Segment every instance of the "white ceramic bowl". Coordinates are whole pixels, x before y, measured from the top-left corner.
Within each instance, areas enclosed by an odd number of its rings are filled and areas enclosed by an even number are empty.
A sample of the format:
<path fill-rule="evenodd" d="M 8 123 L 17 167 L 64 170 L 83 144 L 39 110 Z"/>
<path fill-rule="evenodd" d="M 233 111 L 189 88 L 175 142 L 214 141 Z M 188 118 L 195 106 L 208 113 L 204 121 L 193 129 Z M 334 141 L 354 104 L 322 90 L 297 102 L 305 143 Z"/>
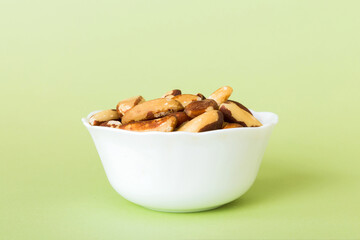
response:
<path fill-rule="evenodd" d="M 277 114 L 268 112 L 251 112 L 264 125 L 256 128 L 236 128 L 199 133 L 173 132 L 168 133 L 160 132 L 147 132 L 143 133 L 89 125 L 88 119 L 93 113 L 81 120 L 89 131 L 93 139 L 110 183 L 119 194 L 129 201 L 154 210 L 170 212 L 192 212 L 212 209 L 237 199 L 249 189 L 256 177 L 265 149 L 272 131 L 278 120 Z"/>

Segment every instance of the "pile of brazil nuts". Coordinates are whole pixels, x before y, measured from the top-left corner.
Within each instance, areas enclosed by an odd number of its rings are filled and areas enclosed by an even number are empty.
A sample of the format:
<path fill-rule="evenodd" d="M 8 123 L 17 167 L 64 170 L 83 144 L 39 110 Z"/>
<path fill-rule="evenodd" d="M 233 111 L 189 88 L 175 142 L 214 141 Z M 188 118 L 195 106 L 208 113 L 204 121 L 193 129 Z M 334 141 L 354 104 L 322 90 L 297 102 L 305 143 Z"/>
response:
<path fill-rule="evenodd" d="M 118 103 L 115 109 L 104 110 L 96 113 L 89 118 L 89 123 L 94 126 L 100 126 L 140 132 L 156 131 L 169 132 L 175 131 L 192 132 L 202 132 L 221 129 L 248 127 L 258 127 L 262 125 L 252 114 L 247 108 L 238 102 L 232 100 L 228 100 L 233 91 L 228 85 L 220 88 L 206 98 L 200 93 L 196 95 L 190 94 L 184 94 L 178 89 L 170 91 L 165 94 L 160 98 L 152 100 L 146 101 L 142 96 L 138 96 L 123 100 Z"/>

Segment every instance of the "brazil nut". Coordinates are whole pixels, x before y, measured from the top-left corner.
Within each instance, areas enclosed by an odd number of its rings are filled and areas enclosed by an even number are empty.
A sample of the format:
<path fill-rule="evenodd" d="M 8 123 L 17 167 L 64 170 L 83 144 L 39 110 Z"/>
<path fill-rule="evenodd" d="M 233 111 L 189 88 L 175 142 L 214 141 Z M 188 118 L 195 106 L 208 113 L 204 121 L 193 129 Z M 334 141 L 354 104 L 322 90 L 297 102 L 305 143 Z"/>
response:
<path fill-rule="evenodd" d="M 261 122 L 253 116 L 251 111 L 241 104 L 235 101 L 228 100 L 234 90 L 230 86 L 225 86 L 218 89 L 207 98 L 200 93 L 196 94 L 184 94 L 178 89 L 171 90 L 158 99 L 147 101 L 141 96 L 132 97 L 118 102 L 116 109 L 110 109 L 93 114 L 89 119 L 89 123 L 94 126 L 99 126 L 144 132 L 145 131 L 172 131 L 201 132 L 219 129 L 224 129 L 248 127 L 258 127 L 263 126 Z"/>
<path fill-rule="evenodd" d="M 181 95 L 182 91 L 181 93 L 181 90 L 177 89 L 173 89 L 175 90 L 172 90 L 166 93 L 161 97 L 164 98 L 168 98 L 170 99 L 174 97 L 174 96 Z"/>
<path fill-rule="evenodd" d="M 115 128 L 121 125 L 121 122 L 116 120 L 109 120 L 111 121 L 106 121 L 100 124 L 99 126 L 101 126 Z"/>
<path fill-rule="evenodd" d="M 200 96 L 189 94 L 182 94 L 180 95 L 174 96 L 172 99 L 177 101 L 180 102 L 183 107 L 185 107 L 192 102 L 197 101 L 198 101 L 202 100 Z"/>
<path fill-rule="evenodd" d="M 101 111 L 92 115 L 89 119 L 89 123 L 92 125 L 97 126 L 104 122 L 112 120 L 117 120 L 121 118 L 115 109 L 110 109 L 108 110 Z"/>
<path fill-rule="evenodd" d="M 169 132 L 173 131 L 177 124 L 177 118 L 174 116 L 168 116 L 160 118 L 151 120 L 143 121 L 132 122 L 116 127 L 119 129 L 134 131 L 142 132 L 155 131 Z"/>
<path fill-rule="evenodd" d="M 171 116 L 175 116 L 177 119 L 177 123 L 176 127 L 178 127 L 185 122 L 189 121 L 191 118 L 184 112 L 176 112 L 169 115 Z"/>
<path fill-rule="evenodd" d="M 214 100 L 210 99 L 204 99 L 206 100 L 197 101 L 189 103 L 185 108 L 184 111 L 190 118 L 194 118 L 204 113 L 205 112 L 213 110 L 218 110 L 218 106 L 216 102 Z"/>
<path fill-rule="evenodd" d="M 125 113 L 125 112 L 129 110 L 135 106 L 146 101 L 145 100 L 142 96 L 137 96 L 135 97 L 134 97 L 127 99 L 121 101 L 117 104 L 116 109 L 119 115 L 119 116 L 123 116 Z"/>
<path fill-rule="evenodd" d="M 223 125 L 223 129 L 238 128 L 244 127 L 240 124 L 236 123 L 229 123 L 227 122 Z"/>
<path fill-rule="evenodd" d="M 192 132 L 202 132 L 214 130 L 223 128 L 222 127 L 222 125 L 224 120 L 222 112 L 221 112 L 217 110 L 213 110 L 206 112 L 194 118 L 180 127 L 177 131 Z"/>
<path fill-rule="evenodd" d="M 195 94 L 201 98 L 201 100 L 207 99 L 206 98 L 203 94 L 199 93 L 197 94 Z"/>
<path fill-rule="evenodd" d="M 241 104 L 235 101 L 227 101 L 222 104 L 221 104 L 219 109 L 224 115 L 225 120 L 232 123 L 236 123 L 240 124 L 244 127 L 258 127 L 263 125 L 253 116 L 254 115 L 250 112 L 251 111 Z"/>
<path fill-rule="evenodd" d="M 144 102 L 135 106 L 126 112 L 125 113 L 122 119 L 122 123 L 125 124 L 134 121 L 138 121 L 149 120 L 162 117 L 171 114 L 171 113 L 183 110 L 183 106 L 179 102 L 172 99 L 162 98 L 158 98 L 160 99 L 156 99 Z"/>
<path fill-rule="evenodd" d="M 228 100 L 228 99 L 231 95 L 233 91 L 233 89 L 232 88 L 228 86 L 225 86 L 218 89 L 209 96 L 209 99 L 212 99 L 216 101 L 219 106 L 223 103 Z"/>

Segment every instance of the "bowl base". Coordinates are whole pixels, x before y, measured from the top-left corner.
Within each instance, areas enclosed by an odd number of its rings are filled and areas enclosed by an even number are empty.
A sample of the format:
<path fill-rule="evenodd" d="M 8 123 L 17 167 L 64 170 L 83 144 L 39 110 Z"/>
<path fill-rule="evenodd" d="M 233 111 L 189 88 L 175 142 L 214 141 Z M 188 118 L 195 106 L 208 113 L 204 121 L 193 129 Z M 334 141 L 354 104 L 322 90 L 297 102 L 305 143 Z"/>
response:
<path fill-rule="evenodd" d="M 145 208 L 156 211 L 160 212 L 177 213 L 186 213 L 199 212 L 211 210 L 219 207 L 225 204 L 220 204 L 222 205 L 218 205 L 210 207 L 203 208 L 189 209 L 161 209 L 148 207 L 144 206 Z"/>

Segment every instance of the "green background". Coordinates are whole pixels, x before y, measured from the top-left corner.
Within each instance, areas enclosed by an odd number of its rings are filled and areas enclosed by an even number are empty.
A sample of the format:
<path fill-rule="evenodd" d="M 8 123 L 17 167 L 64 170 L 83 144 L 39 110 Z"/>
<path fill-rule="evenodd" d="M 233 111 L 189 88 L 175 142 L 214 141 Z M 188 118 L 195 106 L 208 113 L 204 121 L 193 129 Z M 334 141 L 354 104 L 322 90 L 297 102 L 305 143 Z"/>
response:
<path fill-rule="evenodd" d="M 263 239 L 360 239 L 360 164 L 359 143 L 360 33 L 359 1 L 275 1 L 207 1 L 203 0 L 181 1 L 90 1 L 0 0 L 0 7 L 1 157 L 0 164 L 0 239 Z M 173 214 L 156 212 L 142 208 L 125 200 L 113 190 L 108 182 L 93 143 L 80 118 L 94 110 L 112 108 L 119 100 L 140 94 L 147 99 L 157 98 L 170 89 L 179 88 L 188 93 L 202 92 L 206 96 L 222 85 L 230 85 L 235 89 L 232 98 L 257 111 L 272 111 L 279 115 L 280 121 L 271 138 L 256 183 L 243 197 L 225 206 L 212 211 L 192 214 Z"/>

